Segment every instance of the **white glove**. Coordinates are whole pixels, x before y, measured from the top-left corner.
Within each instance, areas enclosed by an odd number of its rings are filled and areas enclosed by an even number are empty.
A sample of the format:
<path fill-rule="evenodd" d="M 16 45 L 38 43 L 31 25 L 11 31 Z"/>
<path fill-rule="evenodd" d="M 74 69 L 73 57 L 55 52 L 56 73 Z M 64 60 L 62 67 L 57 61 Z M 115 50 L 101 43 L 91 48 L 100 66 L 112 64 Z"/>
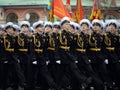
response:
<path fill-rule="evenodd" d="M 8 63 L 8 61 L 4 61 L 4 63 Z"/>
<path fill-rule="evenodd" d="M 75 61 L 75 63 L 78 63 L 78 61 Z"/>
<path fill-rule="evenodd" d="M 105 65 L 106 64 L 110 63 L 108 61 L 108 59 L 105 59 L 104 63 L 105 61 Z"/>
<path fill-rule="evenodd" d="M 37 64 L 37 61 L 35 61 L 31 62 L 35 65 Z"/>
<path fill-rule="evenodd" d="M 91 60 L 89 58 L 89 63 L 91 63 Z"/>
<path fill-rule="evenodd" d="M 119 61 L 120 63 L 120 60 Z"/>
<path fill-rule="evenodd" d="M 17 60 L 19 64 L 20 62 L 19 58 L 18 60 Z"/>
<path fill-rule="evenodd" d="M 57 60 L 56 62 L 57 64 L 61 64 L 61 60 Z"/>
<path fill-rule="evenodd" d="M 47 65 L 51 62 L 49 61 L 50 60 L 46 61 L 46 65 Z"/>

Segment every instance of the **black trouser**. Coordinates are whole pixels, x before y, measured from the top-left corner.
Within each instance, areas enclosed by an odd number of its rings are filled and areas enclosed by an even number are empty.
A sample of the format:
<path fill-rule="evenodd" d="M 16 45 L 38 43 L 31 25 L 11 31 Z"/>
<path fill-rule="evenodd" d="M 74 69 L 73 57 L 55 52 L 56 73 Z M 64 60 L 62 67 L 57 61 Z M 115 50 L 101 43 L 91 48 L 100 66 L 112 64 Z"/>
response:
<path fill-rule="evenodd" d="M 60 60 L 60 57 L 59 59 L 56 55 L 55 57 L 56 52 L 51 50 L 49 50 L 47 54 L 48 54 L 48 59 L 49 57 L 50 63 L 48 65 L 48 70 L 49 70 L 51 74 L 54 79 L 54 81 L 58 84 L 60 80 L 58 79 L 62 76 L 60 76 L 61 72 L 61 64 L 56 63 L 57 60 Z"/>
<path fill-rule="evenodd" d="M 10 83 L 13 83 L 13 86 L 19 87 L 17 86 L 23 83 L 24 83 L 25 79 L 22 71 L 21 68 L 19 61 L 17 57 L 18 57 L 15 53 L 7 52 L 6 55 L 7 56 L 6 60 L 3 61 L 3 64 L 2 69 L 5 71 L 1 71 L 4 73 L 2 75 L 3 79 L 2 77 L 3 86 L 1 87 L 6 88 L 9 80 Z"/>
<path fill-rule="evenodd" d="M 7 65 L 3 62 L 8 61 L 5 56 L 1 54 L 0 63 L 0 88 L 4 88 L 8 86 L 7 85 L 6 74 L 4 73 L 7 73 L 7 69 L 6 71 L 7 66 L 4 65 Z M 5 54 L 5 53 L 4 52 L 4 54 Z M 7 64 L 8 64 L 8 63 L 7 62 Z M 4 81 L 4 79 L 5 79 L 5 80 Z"/>
<path fill-rule="evenodd" d="M 78 60 L 78 65 L 79 69 L 83 69 L 83 70 L 88 76 L 92 77 L 93 81 L 96 86 L 101 86 L 103 83 L 99 76 L 98 76 L 96 72 L 95 74 L 95 71 L 93 69 L 88 57 L 87 57 L 86 53 L 83 53 L 77 52 Z"/>
<path fill-rule="evenodd" d="M 81 84 L 84 83 L 87 78 L 79 69 L 75 63 L 75 61 L 73 60 L 73 55 L 72 56 L 70 56 L 71 55 L 70 52 L 66 52 L 65 50 L 60 50 L 60 57 L 63 64 L 62 65 L 65 65 L 63 66 L 63 74 L 61 75 L 62 77 L 63 78 L 66 75 L 67 77 L 74 77 L 76 79 L 76 81 L 78 81 L 80 87 Z M 67 68 L 67 71 L 66 68 Z M 68 71 L 70 71 L 68 72 Z M 72 57 L 72 58 L 71 57 Z M 68 74 L 69 73 L 69 74 Z M 67 76 L 68 75 L 68 76 Z M 62 79 L 61 80 L 62 80 Z"/>
<path fill-rule="evenodd" d="M 37 64 L 37 68 L 38 72 L 40 75 L 41 77 L 42 75 L 43 79 L 42 83 L 46 83 L 46 85 L 44 84 L 42 84 L 43 89 L 47 87 L 48 85 L 48 88 L 56 88 L 56 85 L 51 75 L 48 70 L 45 59 L 43 55 L 44 54 L 38 53 L 36 53 L 35 56 L 36 56 Z"/>
<path fill-rule="evenodd" d="M 3 90 L 5 90 L 8 86 L 8 72 L 9 64 L 7 63 L 3 63 L 2 66 L 2 71 L 1 76 L 2 74 L 1 79 L 2 85 L 1 86 Z"/>
<path fill-rule="evenodd" d="M 32 75 L 33 77 L 33 73 L 32 70 L 33 72 L 32 67 L 32 57 L 26 52 L 19 52 L 19 56 L 22 70 L 23 70 L 26 81 L 25 81 L 27 85 L 25 90 L 32 90 L 34 88 L 33 83 L 34 83 L 32 77 L 33 79 Z"/>
<path fill-rule="evenodd" d="M 102 51 L 91 51 L 90 53 L 89 51 L 90 57 L 90 61 L 91 59 L 92 66 L 95 72 L 98 73 L 98 74 L 103 81 L 103 82 L 107 82 L 107 83 L 112 85 L 112 81 L 109 74 L 108 75 L 108 70 L 104 61 L 105 61 L 106 58 L 105 57 L 101 52 Z"/>
<path fill-rule="evenodd" d="M 23 73 L 22 69 L 19 62 L 14 62 L 12 63 L 14 70 L 13 68 L 14 72 L 13 70 L 14 75 L 16 75 L 18 79 L 18 82 L 20 83 L 18 83 L 20 86 L 24 84 L 25 82 L 25 77 Z"/>
<path fill-rule="evenodd" d="M 13 83 L 12 86 L 13 90 L 17 90 L 19 86 L 22 86 L 24 84 L 25 80 L 25 78 L 23 72 L 21 68 L 20 63 L 19 63 L 15 61 L 11 61 L 9 65 L 9 70 L 10 80 L 11 82 L 9 83 Z"/>
<path fill-rule="evenodd" d="M 110 73 L 113 79 L 113 81 L 114 79 L 116 83 L 120 85 L 120 65 L 119 56 L 113 51 L 108 51 L 107 54 L 109 62 L 108 67 L 110 69 Z"/>
<path fill-rule="evenodd" d="M 2 77 L 2 66 L 1 57 L 0 60 L 0 88 L 1 90 L 1 86 L 2 82 L 1 83 Z"/>

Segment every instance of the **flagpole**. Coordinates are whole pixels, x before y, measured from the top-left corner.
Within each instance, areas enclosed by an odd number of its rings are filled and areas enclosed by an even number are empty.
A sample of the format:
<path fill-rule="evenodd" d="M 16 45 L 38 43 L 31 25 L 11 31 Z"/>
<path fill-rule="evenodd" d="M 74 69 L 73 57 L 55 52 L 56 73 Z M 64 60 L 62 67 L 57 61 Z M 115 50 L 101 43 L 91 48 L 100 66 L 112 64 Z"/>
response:
<path fill-rule="evenodd" d="M 52 0 L 52 7 L 53 19 L 52 21 L 54 22 L 54 0 Z"/>
<path fill-rule="evenodd" d="M 49 19 L 52 23 L 53 19 L 53 14 L 54 16 L 53 11 L 53 0 L 51 0 L 51 6 L 50 15 L 50 19 Z"/>
<path fill-rule="evenodd" d="M 78 22 L 79 24 L 80 12 L 80 0 L 78 0 Z"/>

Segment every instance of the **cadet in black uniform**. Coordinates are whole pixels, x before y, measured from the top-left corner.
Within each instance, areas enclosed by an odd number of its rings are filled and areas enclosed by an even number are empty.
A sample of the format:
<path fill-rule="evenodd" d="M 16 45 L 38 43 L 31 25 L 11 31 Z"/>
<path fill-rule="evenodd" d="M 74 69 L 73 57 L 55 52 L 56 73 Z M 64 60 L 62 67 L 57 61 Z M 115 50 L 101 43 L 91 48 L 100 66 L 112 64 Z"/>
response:
<path fill-rule="evenodd" d="M 60 79 L 59 81 L 59 77 L 61 77 L 60 74 L 60 70 L 61 72 L 60 67 L 60 59 L 58 50 L 60 42 L 59 44 L 59 37 L 60 23 L 58 22 L 54 22 L 52 28 L 50 35 L 49 33 L 48 42 L 48 49 L 47 47 L 48 54 L 47 52 L 48 56 L 48 57 L 50 61 L 50 62 L 48 66 L 48 68 L 56 83 L 59 83 Z"/>
<path fill-rule="evenodd" d="M 4 69 L 3 66 L 5 60 L 6 60 L 4 46 L 4 37 L 5 35 L 4 26 L 0 25 L 0 88 L 1 90 L 2 82 L 2 78 Z"/>
<path fill-rule="evenodd" d="M 96 71 L 94 72 L 97 72 L 99 76 L 100 76 L 104 83 L 105 82 L 106 82 L 110 88 L 111 84 L 112 86 L 112 82 L 108 74 L 108 72 L 106 66 L 104 62 L 106 58 L 104 54 L 102 52 L 105 48 L 103 44 L 104 43 L 102 29 L 101 31 L 102 24 L 100 20 L 99 20 L 96 19 L 92 21 L 93 31 L 89 36 L 89 52 L 88 52 L 90 60 L 92 61 L 90 62 L 94 65 L 92 65 L 94 70 Z"/>
<path fill-rule="evenodd" d="M 9 79 L 10 83 L 13 83 L 13 90 L 17 90 L 19 85 L 23 84 L 24 80 L 22 83 L 23 77 L 22 78 L 23 74 L 21 71 L 20 63 L 19 62 L 18 55 L 16 53 L 17 50 L 16 45 L 17 45 L 16 42 L 17 42 L 16 40 L 16 36 L 14 36 L 14 32 L 16 29 L 13 25 L 13 23 L 9 22 L 8 22 L 5 27 L 5 29 L 7 33 L 7 34 L 4 39 L 4 45 L 6 56 L 6 61 L 4 61 L 4 67 L 3 78 L 2 83 L 3 81 L 3 88 L 2 86 L 3 90 L 4 90 L 8 84 L 9 83 L 7 83 Z M 8 78 L 10 77 L 13 79 Z"/>
<path fill-rule="evenodd" d="M 41 88 L 43 90 L 47 90 L 49 88 L 54 89 L 52 88 L 57 89 L 57 85 L 55 83 L 48 70 L 46 63 L 45 57 L 47 53 L 48 43 L 48 37 L 47 35 L 49 34 L 46 29 L 49 29 L 49 24 L 51 29 L 52 28 L 51 25 L 51 23 L 47 22 L 46 21 L 45 25 L 43 25 L 43 21 L 39 21 L 33 24 L 34 30 L 34 44 L 35 58 L 37 62 L 37 66 L 38 74 L 39 76 L 37 77 L 41 79 L 38 80 L 41 80 L 42 83 Z M 39 77 L 41 76 L 42 78 Z M 44 30 L 45 27 L 45 31 Z M 45 36 L 44 34 L 45 33 Z"/>
<path fill-rule="evenodd" d="M 82 19 L 80 22 L 80 29 L 79 33 L 77 33 L 75 38 L 74 38 L 76 42 L 75 44 L 75 48 L 78 59 L 78 65 L 79 69 L 86 73 L 87 76 L 91 76 L 95 85 L 96 85 L 95 89 L 100 88 L 103 83 L 102 81 L 94 71 L 91 65 L 90 60 L 87 55 L 87 52 L 89 44 L 89 35 L 90 25 L 90 21 L 87 19 Z"/>
<path fill-rule="evenodd" d="M 120 74 L 120 60 L 118 55 L 117 54 L 117 50 L 120 50 L 118 49 L 119 45 L 119 36 L 117 28 L 118 26 L 118 22 L 115 20 L 109 20 L 108 29 L 107 27 L 105 38 L 104 44 L 105 42 L 106 52 L 105 50 L 106 54 L 105 52 L 106 56 L 107 54 L 108 64 L 111 71 L 111 73 L 114 79 L 115 79 L 116 85 L 120 86 L 120 76 L 119 78 Z"/>
<path fill-rule="evenodd" d="M 15 52 L 14 52 L 14 58 L 17 61 L 13 63 L 14 66 L 15 67 L 15 69 L 14 68 L 12 72 L 14 73 L 12 75 L 13 78 L 12 79 L 15 80 L 15 83 L 18 83 L 19 86 L 21 86 L 21 87 L 25 87 L 25 77 L 23 73 L 23 72 L 20 64 L 20 59 L 19 60 L 18 49 L 17 46 L 18 46 L 17 37 L 19 35 L 20 32 L 20 29 L 19 26 L 15 24 L 13 24 L 13 29 L 14 29 L 14 35 L 13 35 L 16 41 L 14 45 Z M 14 72 L 15 70 L 16 72 Z M 16 78 L 16 76 L 18 77 Z M 15 88 L 15 90 L 17 89 Z M 18 80 L 17 79 L 18 78 Z M 18 80 L 20 80 L 18 81 Z"/>
<path fill-rule="evenodd" d="M 119 45 L 117 53 L 119 57 L 120 60 L 120 23 L 118 23 L 118 32 L 119 40 L 118 38 Z"/>
<path fill-rule="evenodd" d="M 70 52 L 73 52 L 69 50 L 75 46 L 72 45 L 73 35 L 71 32 L 70 27 L 70 21 L 68 17 L 64 17 L 61 21 L 61 30 L 59 40 L 60 38 L 60 45 L 59 50 L 61 62 L 62 66 L 63 65 L 62 69 L 63 67 L 63 74 L 62 78 L 64 79 L 64 76 L 68 76 L 66 77 L 70 80 L 71 77 L 73 77 L 78 81 L 79 85 L 79 88 L 81 84 L 85 89 L 87 85 L 91 83 L 91 78 L 88 78 L 81 73 L 75 62 L 76 61 L 76 57 Z"/>
<path fill-rule="evenodd" d="M 26 90 L 34 90 L 32 84 L 34 82 L 30 81 L 32 80 L 31 78 L 32 76 L 31 75 L 32 71 L 31 73 L 32 68 L 31 70 L 32 67 L 31 66 L 34 53 L 33 46 L 34 46 L 33 43 L 33 37 L 31 35 L 29 31 L 30 27 L 30 23 L 27 21 L 22 21 L 20 25 L 20 31 L 21 29 L 20 33 L 17 38 L 17 45 L 18 43 L 17 48 L 18 48 L 17 51 L 18 52 L 21 65 L 21 67 L 24 73 L 25 77 L 25 81 L 27 85 L 25 89 Z"/>

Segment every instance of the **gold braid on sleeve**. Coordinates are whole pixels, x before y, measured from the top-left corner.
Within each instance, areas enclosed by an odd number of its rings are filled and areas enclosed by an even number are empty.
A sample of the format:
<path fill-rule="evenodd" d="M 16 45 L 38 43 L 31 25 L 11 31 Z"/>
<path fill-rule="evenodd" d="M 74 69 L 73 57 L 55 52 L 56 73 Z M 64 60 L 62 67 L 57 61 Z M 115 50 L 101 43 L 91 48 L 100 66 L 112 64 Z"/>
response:
<path fill-rule="evenodd" d="M 50 38 L 49 41 L 50 47 L 55 47 L 55 42 L 52 36 L 50 34 Z"/>
<path fill-rule="evenodd" d="M 40 41 L 37 39 L 35 35 L 33 35 L 34 41 L 34 45 L 39 48 L 41 45 Z"/>
<path fill-rule="evenodd" d="M 25 47 L 24 46 L 24 39 L 19 36 L 18 37 L 18 41 L 17 39 L 19 46 Z"/>
<path fill-rule="evenodd" d="M 4 36 L 4 45 L 5 49 L 10 48 L 10 41 L 6 39 L 6 36 Z"/>
<path fill-rule="evenodd" d="M 111 41 L 107 34 L 105 34 L 105 40 L 104 41 L 107 46 L 111 46 Z"/>
<path fill-rule="evenodd" d="M 67 39 L 65 35 L 63 37 L 61 32 L 60 31 L 60 36 L 59 40 L 60 38 L 60 43 L 63 45 L 67 45 Z"/>
<path fill-rule="evenodd" d="M 79 33 L 78 36 L 77 43 L 79 47 L 83 48 L 84 44 L 82 37 L 81 37 Z"/>
<path fill-rule="evenodd" d="M 91 34 L 89 36 L 89 42 L 90 46 L 92 46 L 96 47 L 97 42 L 94 36 L 93 38 Z"/>

